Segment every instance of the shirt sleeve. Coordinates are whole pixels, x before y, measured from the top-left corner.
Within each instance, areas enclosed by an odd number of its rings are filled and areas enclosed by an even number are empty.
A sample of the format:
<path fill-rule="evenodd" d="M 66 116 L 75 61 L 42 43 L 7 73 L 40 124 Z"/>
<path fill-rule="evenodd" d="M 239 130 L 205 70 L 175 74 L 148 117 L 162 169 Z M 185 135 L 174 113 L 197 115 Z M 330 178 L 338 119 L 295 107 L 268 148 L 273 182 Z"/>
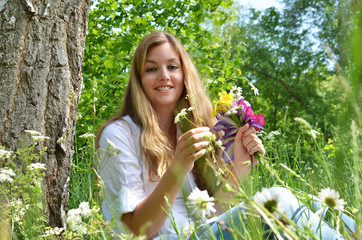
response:
<path fill-rule="evenodd" d="M 115 220 L 119 220 L 124 213 L 133 212 L 138 204 L 147 196 L 144 189 L 144 182 L 142 177 L 143 169 L 143 163 L 140 158 L 139 133 L 139 129 L 132 129 L 130 123 L 123 120 L 108 125 L 103 131 L 101 135 L 99 144 L 100 148 L 98 170 L 103 184 L 105 204 Z"/>

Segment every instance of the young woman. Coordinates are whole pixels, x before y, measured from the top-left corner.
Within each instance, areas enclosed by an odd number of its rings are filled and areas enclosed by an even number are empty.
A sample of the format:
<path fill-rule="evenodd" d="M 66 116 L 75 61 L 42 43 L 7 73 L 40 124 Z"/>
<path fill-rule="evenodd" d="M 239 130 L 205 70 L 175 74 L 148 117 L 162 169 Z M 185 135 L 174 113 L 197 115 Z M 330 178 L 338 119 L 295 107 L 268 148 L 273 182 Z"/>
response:
<path fill-rule="evenodd" d="M 194 188 L 212 189 L 216 183 L 204 182 L 205 177 L 196 166 L 195 162 L 206 154 L 206 149 L 209 143 L 205 138 L 214 134 L 213 129 L 216 121 L 212 116 L 212 108 L 209 100 L 202 86 L 195 67 L 182 45 L 174 36 L 161 32 L 155 32 L 142 39 L 135 51 L 131 68 L 129 82 L 124 95 L 123 105 L 120 111 L 100 128 L 97 138 L 97 144 L 100 150 L 99 172 L 104 185 L 104 194 L 103 211 L 107 220 L 114 218 L 116 230 L 120 232 L 130 231 L 136 234 L 144 233 L 149 240 L 160 236 L 164 239 L 178 239 L 174 229 L 164 209 L 168 209 L 167 200 L 171 206 L 176 224 L 180 229 L 189 224 L 189 219 L 196 221 L 188 214 L 185 199 Z M 242 163 L 250 160 L 250 156 L 259 151 L 263 156 L 265 152 L 262 142 L 257 136 L 254 128 L 246 125 L 239 129 L 236 135 L 233 166 L 230 170 L 242 179 L 250 172 L 250 167 Z M 175 107 L 180 106 L 197 106 L 197 111 L 192 111 L 192 119 L 198 127 L 182 133 L 175 122 Z M 202 239 L 207 239 L 214 234 L 217 238 L 219 233 L 217 225 L 220 220 L 226 222 L 240 210 L 240 206 L 223 214 L 206 225 L 210 229 L 205 231 L 206 227 L 201 228 L 196 234 Z M 283 194 L 287 200 L 284 208 L 290 218 L 301 206 L 289 190 L 282 188 L 270 188 L 270 194 Z M 224 239 L 232 239 L 232 233 L 223 229 Z M 324 239 L 330 239 L 326 233 Z M 332 235 L 336 232 L 331 230 Z"/>

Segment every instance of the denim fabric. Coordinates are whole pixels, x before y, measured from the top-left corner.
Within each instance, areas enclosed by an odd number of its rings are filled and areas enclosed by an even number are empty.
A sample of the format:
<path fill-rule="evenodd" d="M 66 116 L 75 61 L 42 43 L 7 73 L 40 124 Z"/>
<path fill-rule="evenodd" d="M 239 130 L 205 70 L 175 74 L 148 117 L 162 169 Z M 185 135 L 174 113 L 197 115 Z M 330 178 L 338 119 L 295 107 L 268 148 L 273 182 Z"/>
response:
<path fill-rule="evenodd" d="M 322 219 L 327 211 L 323 210 L 317 215 L 304 205 L 300 203 L 289 189 L 278 187 L 269 188 L 270 194 L 279 194 L 281 207 L 285 210 L 287 216 L 296 223 L 296 225 L 302 229 L 309 228 L 322 240 L 330 240 L 345 239 L 338 232 Z M 246 229 L 245 223 L 247 216 L 247 211 L 243 203 L 218 216 L 216 220 L 201 227 L 196 233 L 193 239 L 222 239 L 226 240 L 239 239 L 238 235 L 230 231 L 231 227 L 234 229 Z M 341 217 L 347 229 L 353 232 L 355 231 L 355 220 L 342 213 Z M 276 239 L 269 227 L 265 223 L 264 227 L 266 234 L 263 239 Z M 316 201 L 313 206 L 315 211 L 322 210 L 322 205 Z"/>

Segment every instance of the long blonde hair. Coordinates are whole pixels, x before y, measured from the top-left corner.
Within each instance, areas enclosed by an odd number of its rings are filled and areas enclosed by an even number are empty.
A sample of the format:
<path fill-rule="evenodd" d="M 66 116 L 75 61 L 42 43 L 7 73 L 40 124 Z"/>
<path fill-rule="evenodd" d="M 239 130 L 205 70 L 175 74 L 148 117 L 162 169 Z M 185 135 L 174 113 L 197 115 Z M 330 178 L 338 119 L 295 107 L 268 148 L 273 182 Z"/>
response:
<path fill-rule="evenodd" d="M 123 105 L 118 113 L 102 125 L 98 131 L 96 141 L 98 147 L 99 138 L 104 128 L 111 123 L 128 115 L 140 127 L 141 131 L 140 144 L 144 153 L 150 170 L 149 175 L 152 180 L 155 177 L 160 178 L 166 170 L 173 158 L 174 149 L 166 135 L 160 128 L 157 116 L 153 108 L 147 98 L 142 88 L 141 79 L 145 61 L 148 51 L 152 48 L 168 42 L 176 51 L 180 59 L 184 73 L 184 90 L 179 102 L 184 106 L 196 106 L 198 111 L 193 111 L 193 121 L 198 125 L 208 126 L 212 130 L 216 120 L 212 116 L 212 106 L 199 77 L 197 70 L 189 56 L 179 40 L 170 34 L 163 32 L 153 32 L 141 40 L 135 51 L 132 61 L 128 85 L 125 91 L 123 101 Z M 203 180 L 198 173 L 197 169 L 193 170 L 194 175 L 199 186 Z M 194 97 L 185 99 L 187 95 Z"/>

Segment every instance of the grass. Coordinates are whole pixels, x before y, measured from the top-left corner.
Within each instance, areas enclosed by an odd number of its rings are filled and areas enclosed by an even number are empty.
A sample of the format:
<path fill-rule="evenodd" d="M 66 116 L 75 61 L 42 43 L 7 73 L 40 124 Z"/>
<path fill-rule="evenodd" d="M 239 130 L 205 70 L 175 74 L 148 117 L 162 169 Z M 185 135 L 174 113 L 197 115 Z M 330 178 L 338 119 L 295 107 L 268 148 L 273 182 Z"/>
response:
<path fill-rule="evenodd" d="M 235 204 L 242 201 L 251 202 L 253 214 L 249 216 L 244 228 L 243 233 L 239 235 L 239 239 L 262 239 L 265 231 L 261 226 L 260 221 L 269 221 L 276 231 L 285 234 L 289 231 L 292 235 L 305 237 L 309 233 L 304 231 L 293 231 L 282 224 L 278 224 L 278 219 L 274 219 L 272 215 L 263 212 L 261 207 L 253 205 L 249 198 L 264 187 L 268 188 L 278 184 L 287 187 L 300 199 L 304 199 L 308 193 L 315 195 L 323 188 L 330 187 L 338 190 L 341 196 L 347 203 L 345 209 L 347 213 L 354 217 L 359 227 L 362 221 L 361 210 L 361 155 L 362 151 L 361 136 L 362 131 L 359 112 L 356 97 L 351 97 L 351 103 L 356 111 L 347 113 L 350 117 L 344 124 L 349 124 L 349 131 L 341 134 L 340 129 L 345 129 L 344 125 L 336 127 L 334 139 L 327 139 L 321 134 L 314 138 L 306 128 L 297 121 L 294 126 L 283 126 L 279 129 L 279 133 L 271 133 L 262 135 L 266 150 L 265 162 L 256 166 L 250 176 L 241 183 L 241 190 L 234 189 L 237 201 L 233 200 Z M 33 150 L 34 145 L 27 149 L 20 149 L 18 153 L 24 163 L 21 167 L 11 164 L 7 167 L 14 169 L 16 175 L 13 182 L 2 183 L 0 189 L 1 211 L 0 218 L 1 222 L 0 239 L 37 239 L 41 238 L 50 239 L 56 239 L 56 235 L 48 234 L 52 229 L 47 226 L 43 209 L 44 203 L 41 186 L 37 180 L 43 177 L 42 171 L 32 172 L 27 170 L 27 166 L 34 159 L 41 159 Z M 81 217 L 82 221 L 81 225 L 88 229 L 84 235 L 80 229 L 72 229 L 68 223 L 68 230 L 63 234 L 63 239 L 112 239 L 110 228 L 105 222 L 100 208 L 103 198 L 99 179 L 94 166 L 95 155 L 94 140 L 94 135 L 90 134 L 80 137 L 76 133 L 75 144 L 75 153 L 73 158 L 70 182 L 70 188 L 69 209 L 77 209 L 82 202 L 88 202 L 92 210 L 91 216 Z M 298 137 L 292 143 L 286 133 L 293 128 Z M 332 215 L 329 223 L 338 228 L 338 217 Z M 131 235 L 122 235 L 121 239 L 136 239 Z M 10 204 L 16 199 L 21 200 L 18 205 Z M 233 229 L 237 232 L 243 229 Z M 347 239 L 354 238 L 346 235 Z M 255 213 L 255 208 L 259 214 Z M 260 214 L 265 216 L 260 218 Z M 359 232 L 361 238 L 361 228 Z"/>

